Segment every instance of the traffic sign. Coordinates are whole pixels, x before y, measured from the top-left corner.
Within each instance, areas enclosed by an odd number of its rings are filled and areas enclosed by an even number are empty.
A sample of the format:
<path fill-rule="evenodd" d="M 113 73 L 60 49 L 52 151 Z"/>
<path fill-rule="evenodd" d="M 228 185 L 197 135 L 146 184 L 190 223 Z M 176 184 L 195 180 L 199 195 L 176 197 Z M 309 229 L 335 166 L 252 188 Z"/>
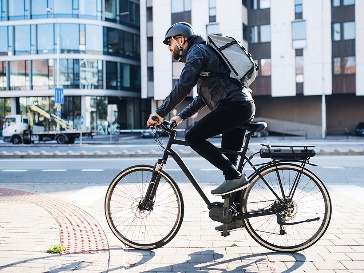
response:
<path fill-rule="evenodd" d="M 63 88 L 57 88 L 59 87 L 55 88 L 55 93 L 54 95 L 55 99 L 55 103 L 58 104 L 64 104 L 64 94 L 63 90 L 64 92 Z"/>

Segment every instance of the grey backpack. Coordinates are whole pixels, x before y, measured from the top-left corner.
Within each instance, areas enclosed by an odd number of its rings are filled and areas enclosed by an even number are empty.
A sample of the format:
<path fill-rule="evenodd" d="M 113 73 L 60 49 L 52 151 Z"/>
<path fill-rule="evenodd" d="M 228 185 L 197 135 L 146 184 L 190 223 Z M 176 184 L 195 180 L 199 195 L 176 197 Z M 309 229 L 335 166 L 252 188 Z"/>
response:
<path fill-rule="evenodd" d="M 255 79 L 257 71 L 258 71 L 259 67 L 254 61 L 251 55 L 238 41 L 231 37 L 214 34 L 207 35 L 207 44 L 217 52 L 222 58 L 228 66 L 231 72 L 229 76 L 236 79 L 243 85 L 249 86 Z M 204 73 L 209 73 L 207 72 L 201 72 Z"/>

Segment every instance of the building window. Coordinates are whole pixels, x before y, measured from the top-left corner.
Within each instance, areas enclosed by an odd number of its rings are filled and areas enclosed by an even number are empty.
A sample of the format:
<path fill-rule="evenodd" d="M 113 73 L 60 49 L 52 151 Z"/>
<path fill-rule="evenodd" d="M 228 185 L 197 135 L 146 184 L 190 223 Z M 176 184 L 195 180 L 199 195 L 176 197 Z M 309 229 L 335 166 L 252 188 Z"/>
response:
<path fill-rule="evenodd" d="M 302 19 L 303 17 L 303 13 L 302 0 L 295 0 L 295 19 Z"/>
<path fill-rule="evenodd" d="M 339 41 L 341 38 L 341 30 L 340 23 L 334 23 L 332 29 L 333 30 L 332 37 L 334 38 L 331 38 L 335 41 Z"/>
<path fill-rule="evenodd" d="M 209 0 L 209 22 L 216 22 L 216 0 Z"/>
<path fill-rule="evenodd" d="M 248 26 L 247 25 L 243 23 L 243 40 L 248 41 Z"/>
<path fill-rule="evenodd" d="M 103 36 L 103 30 L 102 26 L 90 25 L 86 25 L 86 53 L 97 54 L 102 54 L 103 48 L 103 43 L 102 39 L 99 38 Z"/>
<path fill-rule="evenodd" d="M 333 74 L 336 75 L 341 74 L 341 58 L 339 57 L 335 58 L 333 60 Z"/>
<path fill-rule="evenodd" d="M 37 25 L 37 53 L 40 54 L 45 53 L 47 54 L 55 52 L 54 50 L 54 46 L 53 39 L 48 38 L 50 37 L 54 37 L 54 31 L 53 24 L 39 24 L 41 25 Z"/>
<path fill-rule="evenodd" d="M 296 83 L 302 83 L 304 80 L 304 76 L 303 71 L 304 73 L 303 66 L 303 56 L 296 56 L 295 59 L 295 69 L 296 79 Z"/>
<path fill-rule="evenodd" d="M 355 0 L 343 0 L 343 4 L 344 6 L 349 5 L 354 5 L 355 4 Z"/>
<path fill-rule="evenodd" d="M 356 61 L 355 56 L 350 56 L 346 57 L 342 57 L 344 58 L 337 57 L 333 59 L 333 73 L 334 75 L 345 74 L 355 74 L 356 72 Z"/>
<path fill-rule="evenodd" d="M 80 44 L 79 37 L 80 37 L 79 32 L 79 25 L 77 24 L 61 24 L 60 27 L 60 38 L 61 42 L 60 44 L 62 53 L 78 53 Z"/>
<path fill-rule="evenodd" d="M 349 57 L 345 57 L 344 60 L 344 74 L 355 74 L 356 72 L 356 63 L 355 56 L 351 56 Z"/>
<path fill-rule="evenodd" d="M 180 62 L 173 62 L 172 65 L 172 79 L 177 79 L 179 78 L 182 71 L 184 67 L 184 63 Z"/>
<path fill-rule="evenodd" d="M 208 24 L 206 27 L 206 33 L 209 34 L 218 34 L 220 33 L 219 28 L 219 24 L 215 23 L 217 24 Z"/>
<path fill-rule="evenodd" d="M 260 0 L 260 9 L 263 9 L 270 8 L 270 0 Z"/>
<path fill-rule="evenodd" d="M 106 89 L 115 89 L 115 91 L 118 87 L 118 69 L 117 67 L 118 63 L 109 61 L 106 61 Z"/>
<path fill-rule="evenodd" d="M 6 66 L 7 62 L 5 61 L 1 61 L 0 64 L 0 90 L 6 90 L 7 88 L 7 83 Z"/>
<path fill-rule="evenodd" d="M 345 22 L 343 23 L 334 23 L 332 26 L 332 39 L 335 41 L 346 40 L 350 40 L 355 39 L 355 22 Z"/>
<path fill-rule="evenodd" d="M 261 59 L 260 64 L 260 70 L 261 76 L 270 76 L 271 74 L 271 59 Z"/>
<path fill-rule="evenodd" d="M 10 90 L 28 90 L 30 89 L 29 70 L 29 61 L 11 61 L 9 65 L 10 67 Z"/>
<path fill-rule="evenodd" d="M 332 0 L 332 3 L 333 7 L 337 7 L 340 6 L 340 0 Z"/>
<path fill-rule="evenodd" d="M 97 60 L 81 59 L 80 62 L 80 88 L 83 89 L 101 89 L 103 88 L 102 83 L 102 62 L 101 60 Z"/>
<path fill-rule="evenodd" d="M 1 36 L 0 43 L 0 56 L 7 55 L 8 55 L 8 30 L 7 32 L 8 27 L 4 26 L 5 27 L 0 27 L 0 38 Z"/>
<path fill-rule="evenodd" d="M 258 0 L 251 0 L 251 9 L 255 9 L 253 10 L 258 9 Z"/>
<path fill-rule="evenodd" d="M 346 22 L 344 23 L 343 24 L 343 39 L 346 40 L 355 39 L 355 23 L 353 22 Z"/>
<path fill-rule="evenodd" d="M 251 26 L 250 29 L 250 41 L 248 42 L 253 43 L 258 43 L 258 26 Z"/>
<path fill-rule="evenodd" d="M 36 90 L 43 89 L 49 89 L 53 88 L 54 84 L 53 67 L 53 62 L 51 62 L 47 59 L 48 60 L 33 60 L 32 63 L 32 89 Z"/>
<path fill-rule="evenodd" d="M 171 5 L 172 13 L 175 13 L 187 11 L 191 11 L 191 0 L 172 0 Z"/>
<path fill-rule="evenodd" d="M 303 11 L 302 4 L 302 0 L 295 0 L 295 13 L 302 13 Z"/>
<path fill-rule="evenodd" d="M 28 5 L 28 1 L 20 0 L 10 0 L 12 1 L 7 1 L 8 4 L 9 20 L 22 20 L 27 19 L 27 17 L 29 9 Z M 3 3 L 6 1 L 2 1 Z"/>
<path fill-rule="evenodd" d="M 116 21 L 116 4 L 116 0 L 106 0 L 105 3 L 105 19 L 108 21 Z"/>
<path fill-rule="evenodd" d="M 292 23 L 292 36 L 293 48 L 297 49 L 298 48 L 304 48 L 306 45 L 306 21 L 295 21 L 293 22 Z"/>
<path fill-rule="evenodd" d="M 271 40 L 271 30 L 270 25 L 261 25 L 260 28 L 260 42 L 270 42 Z"/>
<path fill-rule="evenodd" d="M 15 55 L 19 55 L 30 54 L 30 48 L 31 40 L 30 42 L 31 36 L 31 29 L 29 25 L 19 25 L 14 27 L 15 35 Z"/>

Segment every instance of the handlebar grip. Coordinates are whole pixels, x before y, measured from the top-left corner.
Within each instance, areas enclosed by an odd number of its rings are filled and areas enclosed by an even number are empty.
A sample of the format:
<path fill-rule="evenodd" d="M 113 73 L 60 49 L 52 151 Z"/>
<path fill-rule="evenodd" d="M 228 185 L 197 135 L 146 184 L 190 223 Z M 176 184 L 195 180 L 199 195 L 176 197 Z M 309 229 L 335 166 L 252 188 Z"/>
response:
<path fill-rule="evenodd" d="M 152 116 L 151 119 L 154 121 L 158 121 L 160 119 L 156 116 Z"/>

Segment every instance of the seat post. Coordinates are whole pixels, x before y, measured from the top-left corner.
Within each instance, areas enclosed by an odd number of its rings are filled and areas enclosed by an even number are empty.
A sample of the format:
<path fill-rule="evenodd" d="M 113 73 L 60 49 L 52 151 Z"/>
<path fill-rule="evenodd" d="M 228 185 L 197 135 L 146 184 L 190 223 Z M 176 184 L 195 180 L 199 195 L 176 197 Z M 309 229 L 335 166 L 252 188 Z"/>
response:
<path fill-rule="evenodd" d="M 238 171 L 241 172 L 242 170 L 244 159 L 245 156 L 247 152 L 249 143 L 252 135 L 255 133 L 251 131 L 248 131 L 248 133 L 246 133 L 245 137 L 245 141 L 244 146 L 242 151 L 240 160 L 239 162 Z"/>

